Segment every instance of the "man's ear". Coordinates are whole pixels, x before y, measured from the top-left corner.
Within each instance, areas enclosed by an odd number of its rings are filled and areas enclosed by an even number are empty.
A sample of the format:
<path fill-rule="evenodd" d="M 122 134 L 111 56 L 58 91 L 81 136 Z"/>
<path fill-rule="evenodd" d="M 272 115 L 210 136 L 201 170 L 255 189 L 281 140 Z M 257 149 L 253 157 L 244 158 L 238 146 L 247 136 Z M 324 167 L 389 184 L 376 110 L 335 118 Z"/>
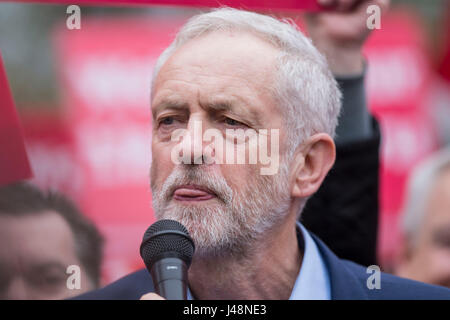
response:
<path fill-rule="evenodd" d="M 292 196 L 305 198 L 310 196 L 318 190 L 324 179 L 334 163 L 336 155 L 335 145 L 332 138 L 328 134 L 322 133 L 314 135 L 307 139 L 297 151 L 297 153 L 294 158 L 295 163 L 294 163 Z"/>

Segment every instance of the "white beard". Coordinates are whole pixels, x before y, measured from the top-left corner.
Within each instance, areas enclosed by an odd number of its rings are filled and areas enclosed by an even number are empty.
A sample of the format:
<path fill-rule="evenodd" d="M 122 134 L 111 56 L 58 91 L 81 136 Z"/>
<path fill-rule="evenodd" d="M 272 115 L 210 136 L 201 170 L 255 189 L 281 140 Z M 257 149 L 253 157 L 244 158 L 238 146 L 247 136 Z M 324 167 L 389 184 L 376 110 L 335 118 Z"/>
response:
<path fill-rule="evenodd" d="M 162 188 L 158 188 L 152 182 L 153 206 L 157 220 L 170 219 L 178 221 L 185 226 L 195 243 L 196 247 L 195 256 L 222 256 L 231 254 L 237 256 L 242 256 L 249 252 L 253 244 L 261 239 L 267 231 L 283 221 L 287 214 L 290 203 L 290 196 L 288 178 L 288 166 L 282 161 L 278 175 L 266 176 L 257 174 L 240 190 L 232 190 L 223 177 L 203 170 L 201 166 L 178 165 L 163 184 Z M 184 184 L 192 184 L 201 185 L 213 191 L 218 196 L 204 204 L 197 204 L 193 205 L 185 204 L 181 205 L 171 198 L 175 187 Z"/>

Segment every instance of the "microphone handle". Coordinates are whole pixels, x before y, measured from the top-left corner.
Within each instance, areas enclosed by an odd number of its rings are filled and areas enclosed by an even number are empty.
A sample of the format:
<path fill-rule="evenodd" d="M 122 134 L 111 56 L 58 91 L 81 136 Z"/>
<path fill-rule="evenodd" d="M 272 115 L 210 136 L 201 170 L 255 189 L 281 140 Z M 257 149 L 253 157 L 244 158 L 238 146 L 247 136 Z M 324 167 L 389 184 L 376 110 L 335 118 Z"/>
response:
<path fill-rule="evenodd" d="M 182 259 L 176 258 L 162 258 L 154 263 L 151 269 L 151 274 L 155 288 L 156 293 L 168 300 L 187 300 L 187 268 L 186 264 Z"/>

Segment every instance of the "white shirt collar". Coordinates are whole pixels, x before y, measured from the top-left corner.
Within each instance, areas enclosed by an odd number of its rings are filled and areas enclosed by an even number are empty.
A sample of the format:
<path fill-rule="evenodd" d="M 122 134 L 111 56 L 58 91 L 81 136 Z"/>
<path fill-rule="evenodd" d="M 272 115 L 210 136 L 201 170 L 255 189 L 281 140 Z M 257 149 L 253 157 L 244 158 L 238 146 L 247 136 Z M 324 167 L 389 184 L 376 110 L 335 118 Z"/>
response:
<path fill-rule="evenodd" d="M 308 231 L 304 228 L 302 224 L 298 222 L 297 225 L 300 229 L 304 240 L 304 249 L 302 263 L 299 274 L 296 280 L 289 300 L 330 300 L 331 296 L 330 283 L 328 271 L 318 248 Z"/>

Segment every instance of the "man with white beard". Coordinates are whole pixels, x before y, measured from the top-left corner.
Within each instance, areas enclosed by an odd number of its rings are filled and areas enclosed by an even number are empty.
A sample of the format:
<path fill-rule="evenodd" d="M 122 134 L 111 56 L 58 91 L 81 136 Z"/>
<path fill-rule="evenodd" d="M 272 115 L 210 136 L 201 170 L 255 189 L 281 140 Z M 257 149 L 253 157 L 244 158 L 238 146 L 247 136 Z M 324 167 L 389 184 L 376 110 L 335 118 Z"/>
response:
<path fill-rule="evenodd" d="M 325 59 L 302 33 L 292 25 L 260 14 L 225 8 L 193 17 L 180 31 L 172 44 L 162 53 L 155 67 L 152 88 L 152 110 L 153 120 L 151 182 L 154 209 L 157 219 L 172 219 L 181 222 L 188 230 L 197 247 L 188 274 L 189 299 L 369 299 L 450 298 L 450 291 L 383 274 L 377 291 L 368 285 L 366 269 L 353 263 L 339 259 L 318 239 L 297 222 L 307 199 L 317 191 L 335 161 L 335 145 L 333 139 L 341 104 L 341 94 Z M 213 129 L 220 131 L 226 144 L 225 152 L 239 143 L 245 143 L 248 154 L 258 152 L 256 144 L 231 141 L 226 134 L 229 129 L 262 131 L 279 130 L 279 171 L 273 175 L 261 175 L 262 164 L 241 164 L 217 163 L 224 151 L 217 147 L 217 141 L 208 144 L 186 138 L 174 140 L 177 130 L 188 132 L 190 137 L 195 137 L 194 122 L 201 122 L 203 131 Z M 154 291 L 150 276 L 141 270 L 83 298 L 118 299 L 161 299 Z M 361 36 L 355 51 L 347 49 L 344 58 L 337 52 L 327 52 L 341 62 L 342 72 L 361 72 L 363 65 L 361 47 L 368 32 Z M 181 164 L 173 163 L 172 153 L 179 143 L 185 144 L 187 162 Z M 269 146 L 272 136 L 267 136 Z"/>

